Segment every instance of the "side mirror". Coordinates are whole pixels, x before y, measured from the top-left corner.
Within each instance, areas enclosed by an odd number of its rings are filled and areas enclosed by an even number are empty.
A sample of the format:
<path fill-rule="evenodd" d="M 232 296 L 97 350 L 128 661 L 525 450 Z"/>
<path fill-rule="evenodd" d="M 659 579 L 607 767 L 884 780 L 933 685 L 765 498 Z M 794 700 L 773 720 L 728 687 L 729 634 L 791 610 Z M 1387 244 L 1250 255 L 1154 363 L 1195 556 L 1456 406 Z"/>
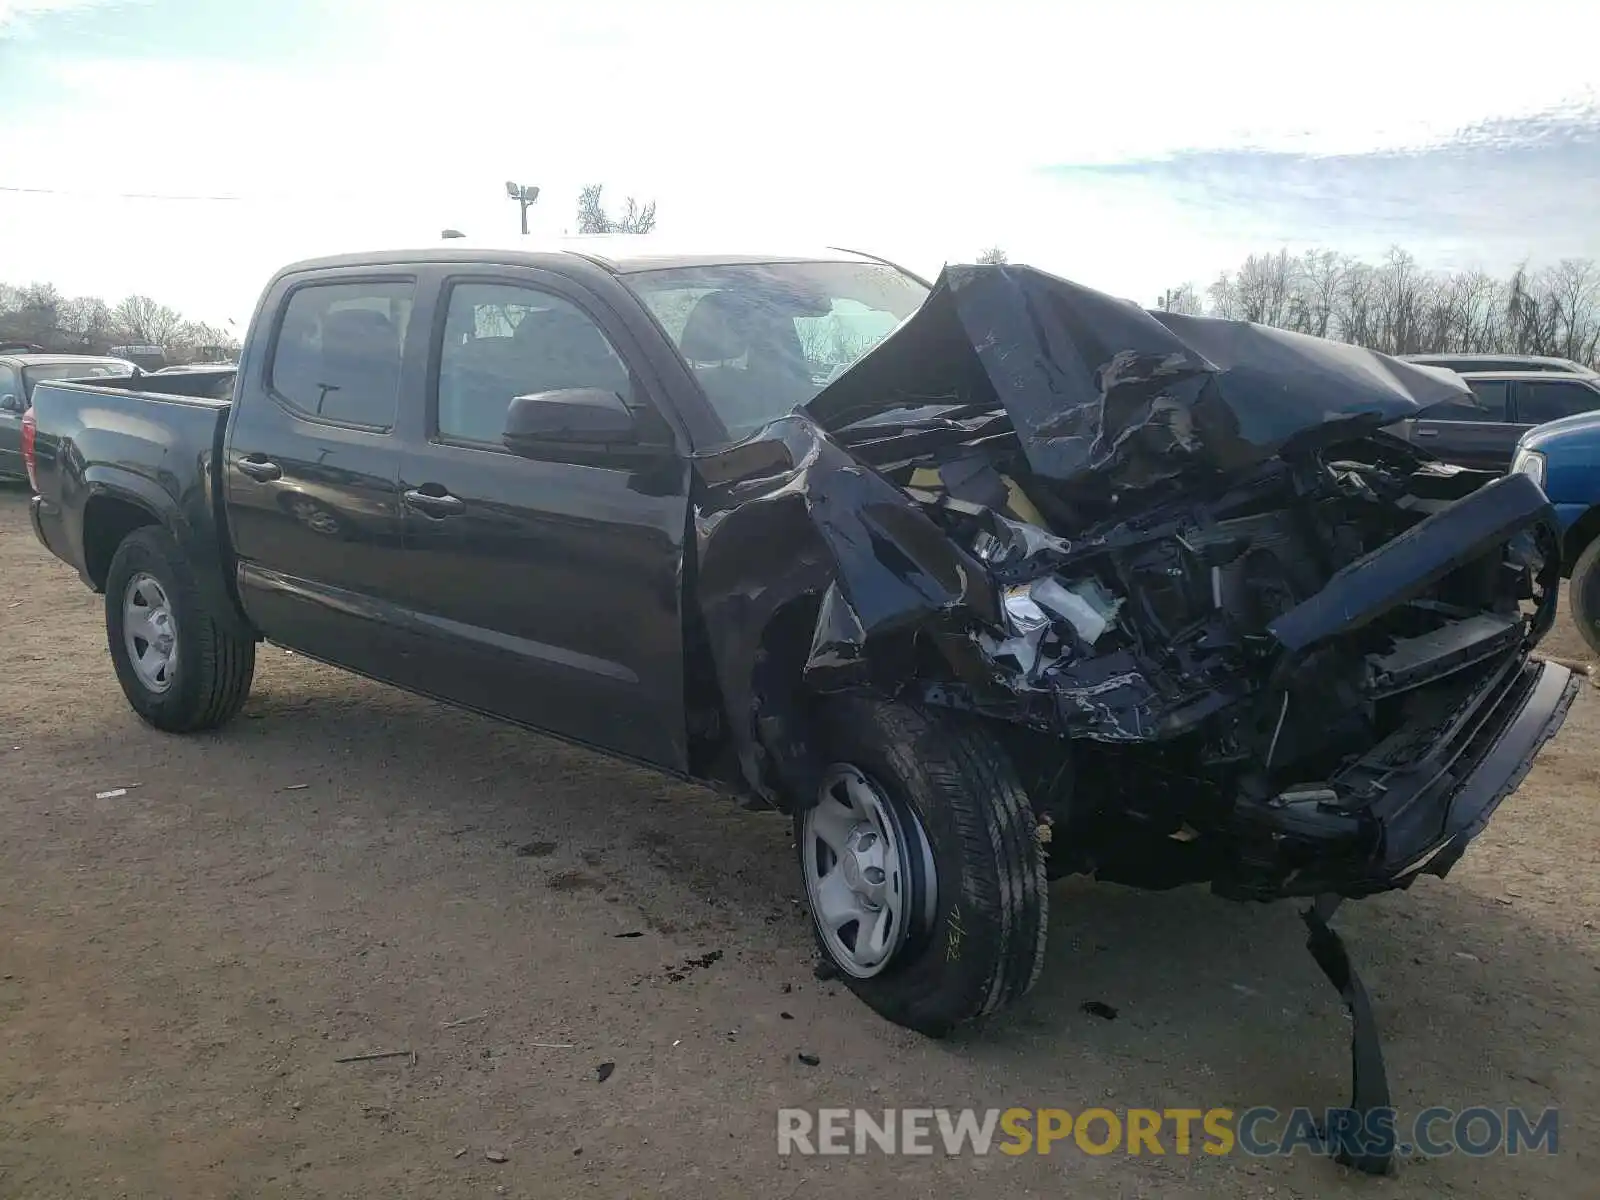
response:
<path fill-rule="evenodd" d="M 639 431 L 634 415 L 617 393 L 597 388 L 578 388 L 543 392 L 514 397 L 509 405 L 502 441 L 514 453 L 536 458 L 545 448 L 631 446 L 639 442 Z"/>
<path fill-rule="evenodd" d="M 0 397 L 0 411 L 21 413 L 22 409 L 21 403 L 19 397 L 12 393 L 8 393 Z"/>

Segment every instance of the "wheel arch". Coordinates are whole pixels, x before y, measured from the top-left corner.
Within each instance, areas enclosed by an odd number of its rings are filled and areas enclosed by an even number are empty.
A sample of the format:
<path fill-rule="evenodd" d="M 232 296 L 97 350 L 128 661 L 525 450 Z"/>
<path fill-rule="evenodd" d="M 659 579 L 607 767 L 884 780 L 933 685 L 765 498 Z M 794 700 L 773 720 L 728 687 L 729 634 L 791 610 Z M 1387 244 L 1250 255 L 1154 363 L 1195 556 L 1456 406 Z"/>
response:
<path fill-rule="evenodd" d="M 239 607 L 227 575 L 227 552 L 213 525 L 197 531 L 173 505 L 171 495 L 141 477 L 99 472 L 86 477 L 87 493 L 78 532 L 83 579 L 97 592 L 103 592 L 112 557 L 128 535 L 141 528 L 157 526 L 169 533 L 180 547 L 215 618 L 244 636 L 259 637 Z"/>
<path fill-rule="evenodd" d="M 1600 503 L 1592 506 L 1576 521 L 1569 526 L 1563 536 L 1562 551 L 1563 577 L 1570 577 L 1573 565 L 1590 543 L 1600 537 Z"/>
<path fill-rule="evenodd" d="M 92 492 L 84 505 L 81 538 L 85 575 L 96 592 L 104 591 L 111 562 L 119 546 L 134 530 L 148 526 L 165 524 L 151 505 L 129 493 L 117 489 L 99 488 Z"/>

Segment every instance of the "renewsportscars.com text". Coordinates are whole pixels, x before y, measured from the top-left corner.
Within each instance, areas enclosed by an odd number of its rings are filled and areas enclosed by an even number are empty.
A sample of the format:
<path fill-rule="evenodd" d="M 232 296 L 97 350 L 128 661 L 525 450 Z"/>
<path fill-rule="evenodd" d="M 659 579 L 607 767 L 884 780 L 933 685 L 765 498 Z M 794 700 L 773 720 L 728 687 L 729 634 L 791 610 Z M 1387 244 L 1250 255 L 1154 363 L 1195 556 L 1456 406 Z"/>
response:
<path fill-rule="evenodd" d="M 1364 1115 L 1350 1108 L 1277 1110 L 1271 1107 L 1131 1109 L 1088 1108 L 1077 1112 L 1061 1108 L 955 1109 L 940 1108 L 862 1109 L 836 1108 L 777 1110 L 777 1138 L 779 1155 L 926 1155 L 1049 1154 L 1057 1150 L 1095 1155 L 1215 1155 L 1283 1156 L 1295 1153 L 1422 1156 L 1557 1153 L 1559 1111 L 1476 1106 L 1459 1109 L 1431 1106 L 1402 1121 L 1395 1109 L 1376 1109 Z"/>

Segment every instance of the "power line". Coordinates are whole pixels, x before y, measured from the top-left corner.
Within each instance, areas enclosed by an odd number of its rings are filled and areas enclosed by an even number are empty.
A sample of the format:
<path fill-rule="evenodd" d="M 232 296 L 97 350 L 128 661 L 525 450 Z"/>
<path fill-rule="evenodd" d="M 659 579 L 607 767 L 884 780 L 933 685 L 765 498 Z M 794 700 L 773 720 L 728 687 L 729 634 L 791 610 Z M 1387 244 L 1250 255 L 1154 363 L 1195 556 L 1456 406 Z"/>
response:
<path fill-rule="evenodd" d="M 245 197 L 234 195 L 169 194 L 151 193 L 114 193 L 90 192 L 62 189 L 0 185 L 0 192 L 24 194 L 56 195 L 95 199 L 124 199 L 143 200 L 241 202 Z"/>

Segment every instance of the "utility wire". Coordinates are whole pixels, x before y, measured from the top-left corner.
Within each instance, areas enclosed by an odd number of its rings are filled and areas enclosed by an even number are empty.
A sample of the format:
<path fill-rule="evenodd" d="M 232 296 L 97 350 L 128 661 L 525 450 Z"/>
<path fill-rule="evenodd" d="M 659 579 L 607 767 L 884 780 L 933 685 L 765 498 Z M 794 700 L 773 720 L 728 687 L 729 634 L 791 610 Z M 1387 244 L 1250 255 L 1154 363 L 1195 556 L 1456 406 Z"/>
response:
<path fill-rule="evenodd" d="M 162 194 L 154 193 L 111 193 L 89 192 L 61 189 L 0 185 L 0 192 L 24 194 L 57 195 L 96 199 L 116 199 L 237 202 L 246 198 L 234 195 Z"/>

